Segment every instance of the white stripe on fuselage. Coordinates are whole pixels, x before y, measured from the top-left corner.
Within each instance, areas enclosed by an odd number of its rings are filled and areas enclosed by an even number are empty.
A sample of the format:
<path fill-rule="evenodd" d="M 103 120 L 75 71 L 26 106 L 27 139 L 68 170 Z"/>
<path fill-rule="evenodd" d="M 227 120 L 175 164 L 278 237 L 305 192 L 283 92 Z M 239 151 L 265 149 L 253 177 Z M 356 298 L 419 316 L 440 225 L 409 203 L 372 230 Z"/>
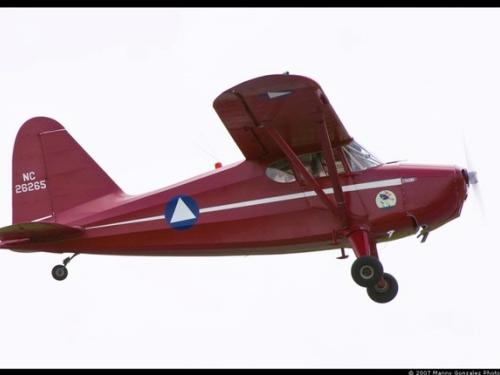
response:
<path fill-rule="evenodd" d="M 30 222 L 38 222 L 52 217 L 53 216 L 52 214 L 50 215 L 36 219 L 35 219 Z"/>
<path fill-rule="evenodd" d="M 382 180 L 350 185 L 346 185 L 342 186 L 342 191 L 344 192 L 357 191 L 375 188 L 386 187 L 393 186 L 402 185 L 402 179 L 400 178 L 396 178 L 394 179 Z"/>
<path fill-rule="evenodd" d="M 306 191 L 308 192 L 303 192 L 263 198 L 245 201 L 204 208 L 200 208 L 199 214 L 246 207 L 285 201 L 316 196 L 316 191 Z M 342 192 L 348 192 L 357 191 L 383 187 L 402 185 L 402 178 L 396 178 L 394 179 L 390 179 L 342 186 Z M 119 222 L 88 227 L 84 229 L 94 229 L 122 225 L 160 220 L 164 220 L 164 215 L 158 215 L 160 216 L 155 216 Z M 333 188 L 326 188 L 322 190 L 326 194 L 333 194 Z"/>

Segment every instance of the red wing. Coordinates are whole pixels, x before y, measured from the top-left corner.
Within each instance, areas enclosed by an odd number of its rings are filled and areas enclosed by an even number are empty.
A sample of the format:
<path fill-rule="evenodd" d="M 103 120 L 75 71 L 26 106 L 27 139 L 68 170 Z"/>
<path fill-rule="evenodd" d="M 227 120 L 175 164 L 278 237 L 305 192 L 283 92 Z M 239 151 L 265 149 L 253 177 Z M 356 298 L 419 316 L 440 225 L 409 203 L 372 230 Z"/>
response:
<path fill-rule="evenodd" d="M 264 127 L 271 126 L 277 129 L 296 154 L 317 151 L 321 149 L 317 123 L 325 119 L 330 138 L 334 144 L 344 144 L 352 140 L 319 85 L 314 81 L 305 77 L 293 75 L 270 75 L 253 79 L 242 83 L 220 94 L 213 103 L 214 108 L 242 152 L 247 159 L 272 160 L 283 156 L 282 152 L 267 134 Z"/>

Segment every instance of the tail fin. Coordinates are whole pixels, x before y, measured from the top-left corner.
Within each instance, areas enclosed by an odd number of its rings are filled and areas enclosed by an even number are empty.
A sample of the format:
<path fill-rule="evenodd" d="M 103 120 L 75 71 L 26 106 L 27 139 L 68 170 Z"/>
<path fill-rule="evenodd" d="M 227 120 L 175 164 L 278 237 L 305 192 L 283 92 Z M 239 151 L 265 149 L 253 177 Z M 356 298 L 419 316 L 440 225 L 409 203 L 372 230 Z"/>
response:
<path fill-rule="evenodd" d="M 37 221 L 55 222 L 57 213 L 93 199 L 112 193 L 121 193 L 120 189 L 114 182 L 95 162 L 57 121 L 44 117 L 36 117 L 25 122 L 18 132 L 15 142 L 13 154 L 12 183 L 12 204 L 13 224 Z"/>

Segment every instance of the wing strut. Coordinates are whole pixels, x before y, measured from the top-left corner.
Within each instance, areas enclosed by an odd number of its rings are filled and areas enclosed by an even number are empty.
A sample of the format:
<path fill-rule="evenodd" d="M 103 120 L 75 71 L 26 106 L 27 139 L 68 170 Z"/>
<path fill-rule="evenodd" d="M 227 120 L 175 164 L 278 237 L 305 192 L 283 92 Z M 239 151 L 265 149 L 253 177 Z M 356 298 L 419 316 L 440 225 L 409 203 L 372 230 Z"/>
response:
<path fill-rule="evenodd" d="M 326 161 L 333 188 L 334 196 L 336 203 L 336 213 L 339 217 L 343 229 L 348 226 L 348 219 L 345 208 L 344 195 L 340 184 L 337 170 L 335 162 L 334 153 L 324 117 L 323 120 L 319 125 L 319 137 L 320 139 L 324 157 Z"/>
<path fill-rule="evenodd" d="M 315 192 L 327 209 L 331 211 L 337 224 L 343 229 L 347 228 L 348 223 L 343 194 L 339 180 L 337 171 L 334 159 L 334 155 L 327 127 L 325 118 L 319 123 L 318 136 L 320 138 L 324 156 L 325 157 L 334 192 L 335 203 L 328 197 L 311 173 L 307 170 L 302 162 L 276 128 L 259 124 L 249 107 L 244 97 L 235 90 L 233 92 L 240 100 L 256 128 L 264 128 L 276 144 L 285 155 L 291 164 L 296 174 L 301 176 L 302 178 Z"/>
<path fill-rule="evenodd" d="M 302 162 L 276 129 L 271 127 L 264 127 L 270 136 L 289 160 L 295 170 L 299 172 L 307 184 L 312 188 L 323 203 L 333 214 L 335 221 L 344 229 L 344 219 L 339 216 L 339 211 L 337 207 L 333 202 L 325 193 L 316 180 L 305 167 Z"/>

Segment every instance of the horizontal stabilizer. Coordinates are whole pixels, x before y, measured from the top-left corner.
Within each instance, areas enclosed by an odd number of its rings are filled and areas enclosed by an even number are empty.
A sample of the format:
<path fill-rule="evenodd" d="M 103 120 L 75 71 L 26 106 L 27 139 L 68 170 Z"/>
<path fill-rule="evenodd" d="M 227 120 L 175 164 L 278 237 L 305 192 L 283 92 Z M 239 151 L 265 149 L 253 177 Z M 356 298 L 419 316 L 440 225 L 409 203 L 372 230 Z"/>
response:
<path fill-rule="evenodd" d="M 61 239 L 71 237 L 79 234 L 83 232 L 83 230 L 77 227 L 73 227 L 54 223 L 41 223 L 34 222 L 30 223 L 22 223 L 0 228 L 0 240 L 3 242 L 26 239 L 30 239 L 32 241 L 40 241 L 57 239 L 60 237 Z"/>

